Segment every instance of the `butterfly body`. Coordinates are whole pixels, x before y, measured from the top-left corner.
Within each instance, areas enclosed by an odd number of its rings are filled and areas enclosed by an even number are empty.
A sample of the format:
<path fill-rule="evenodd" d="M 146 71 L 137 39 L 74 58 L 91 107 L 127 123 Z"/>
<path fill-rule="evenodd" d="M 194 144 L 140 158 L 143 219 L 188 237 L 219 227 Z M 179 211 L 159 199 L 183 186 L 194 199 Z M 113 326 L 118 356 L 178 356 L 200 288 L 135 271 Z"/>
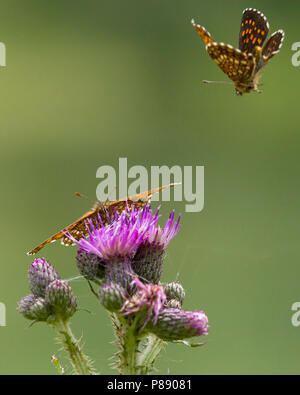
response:
<path fill-rule="evenodd" d="M 206 50 L 213 60 L 232 81 L 235 87 L 235 91 L 239 95 L 253 91 L 261 92 L 258 88 L 260 79 L 265 66 L 272 57 L 279 52 L 284 38 L 284 33 L 281 29 L 272 34 L 267 43 L 263 46 L 269 31 L 269 25 L 265 16 L 260 12 L 255 9 L 248 8 L 243 12 L 239 37 L 239 48 L 237 49 L 230 45 L 216 42 L 205 28 L 196 24 L 192 19 L 192 24 L 206 46 Z"/>
<path fill-rule="evenodd" d="M 60 239 L 63 245 L 67 246 L 75 244 L 66 235 L 66 231 L 77 240 L 78 240 L 89 235 L 86 227 L 87 220 L 92 221 L 94 225 L 99 224 L 99 216 L 101 217 L 101 221 L 104 226 L 107 225 L 115 212 L 121 213 L 127 206 L 131 207 L 133 205 L 137 206 L 137 208 L 142 208 L 145 204 L 149 203 L 152 195 L 161 191 L 167 188 L 172 187 L 179 184 L 171 184 L 161 187 L 139 194 L 123 199 L 111 202 L 106 200 L 106 202 L 98 201 L 94 204 L 93 208 L 78 219 L 37 246 L 26 254 L 29 255 L 33 255 L 40 251 L 44 247 L 48 244 Z"/>

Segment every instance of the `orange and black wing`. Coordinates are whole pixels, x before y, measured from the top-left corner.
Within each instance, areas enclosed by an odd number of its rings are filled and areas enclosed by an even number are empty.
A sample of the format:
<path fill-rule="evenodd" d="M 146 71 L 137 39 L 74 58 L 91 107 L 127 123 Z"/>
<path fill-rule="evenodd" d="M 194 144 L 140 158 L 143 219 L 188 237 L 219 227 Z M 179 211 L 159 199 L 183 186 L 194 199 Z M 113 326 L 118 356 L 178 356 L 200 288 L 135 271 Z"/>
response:
<path fill-rule="evenodd" d="M 239 50 L 232 47 L 223 43 L 212 43 L 207 45 L 206 49 L 208 53 L 214 61 L 222 70 L 232 81 L 247 81 L 251 78 L 253 70 L 254 65 L 252 53 L 247 55 Z"/>
<path fill-rule="evenodd" d="M 139 203 L 140 206 L 137 207 L 141 207 L 147 203 L 150 202 L 151 197 L 155 194 L 160 192 L 168 188 L 173 187 L 177 185 L 179 185 L 179 183 L 172 183 L 170 184 L 156 188 L 152 190 L 148 191 L 128 197 L 129 198 L 122 199 L 118 201 L 110 203 L 110 205 L 117 205 L 119 204 L 121 208 L 123 206 L 121 205 L 125 203 L 124 209 L 126 207 L 126 203 L 128 202 Z"/>
<path fill-rule="evenodd" d="M 129 208 L 133 206 L 139 209 L 144 207 L 146 203 L 150 203 L 150 202 L 152 195 L 153 195 L 162 191 L 165 189 L 178 185 L 179 184 L 173 183 L 175 184 L 171 184 L 161 187 L 155 188 L 155 189 L 138 194 L 116 201 L 111 202 L 106 205 L 106 210 L 109 214 L 110 215 L 115 211 L 119 212 L 120 213 L 125 210 L 125 209 L 128 205 Z"/>
<path fill-rule="evenodd" d="M 216 41 L 211 37 L 211 36 L 209 32 L 202 26 L 199 25 L 195 23 L 194 19 L 193 18 L 191 22 L 194 28 L 205 44 L 206 46 L 208 43 L 212 43 Z"/>
<path fill-rule="evenodd" d="M 89 234 L 86 227 L 86 221 L 91 220 L 95 225 L 99 224 L 99 214 L 101 217 L 102 222 L 105 226 L 110 218 L 112 218 L 113 213 L 116 211 L 120 213 L 125 209 L 127 205 L 136 204 L 138 208 L 143 207 L 149 200 L 152 195 L 170 187 L 177 185 L 178 184 L 170 184 L 165 186 L 157 188 L 153 190 L 132 196 L 118 201 L 110 202 L 97 202 L 92 210 L 91 210 L 74 222 L 62 230 L 52 236 L 27 253 L 29 255 L 33 255 L 35 254 L 48 244 L 57 240 L 61 239 L 62 244 L 68 246 L 73 244 L 72 240 L 70 240 L 64 233 L 69 232 L 77 241 Z"/>
<path fill-rule="evenodd" d="M 247 8 L 243 12 L 240 30 L 239 37 L 239 49 L 246 54 L 250 53 L 254 54 L 254 50 L 256 46 L 262 47 L 265 40 L 268 34 L 269 30 L 269 26 L 268 22 L 266 18 L 262 13 L 255 9 Z"/>
<path fill-rule="evenodd" d="M 279 52 L 283 42 L 284 38 L 284 31 L 282 30 L 278 30 L 278 31 L 272 34 L 270 38 L 265 45 L 262 53 L 265 63 L 276 54 Z"/>
<path fill-rule="evenodd" d="M 27 255 L 33 255 L 40 251 L 44 247 L 48 244 L 57 240 L 61 239 L 62 244 L 68 246 L 74 244 L 69 238 L 64 235 L 67 230 L 76 240 L 82 239 L 81 238 L 88 233 L 85 224 L 86 219 L 97 220 L 97 213 L 94 209 L 85 214 L 77 220 L 65 228 L 47 239 L 43 242 L 27 253 Z"/>

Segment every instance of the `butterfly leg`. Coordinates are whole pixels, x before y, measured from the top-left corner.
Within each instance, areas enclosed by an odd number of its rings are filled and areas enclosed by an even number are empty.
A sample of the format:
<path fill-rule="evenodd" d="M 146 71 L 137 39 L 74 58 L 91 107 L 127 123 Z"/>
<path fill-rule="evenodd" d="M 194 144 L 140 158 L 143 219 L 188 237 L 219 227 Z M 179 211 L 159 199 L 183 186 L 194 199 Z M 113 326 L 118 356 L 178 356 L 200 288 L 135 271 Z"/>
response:
<path fill-rule="evenodd" d="M 99 299 L 99 295 L 97 293 L 94 289 L 90 281 L 88 279 L 88 284 L 92 293 L 96 296 L 97 299 Z"/>
<path fill-rule="evenodd" d="M 256 86 L 255 84 L 254 91 L 258 93 L 262 93 L 263 91 L 259 89 L 258 88 L 258 87 L 264 85 L 262 84 L 257 84 Z"/>

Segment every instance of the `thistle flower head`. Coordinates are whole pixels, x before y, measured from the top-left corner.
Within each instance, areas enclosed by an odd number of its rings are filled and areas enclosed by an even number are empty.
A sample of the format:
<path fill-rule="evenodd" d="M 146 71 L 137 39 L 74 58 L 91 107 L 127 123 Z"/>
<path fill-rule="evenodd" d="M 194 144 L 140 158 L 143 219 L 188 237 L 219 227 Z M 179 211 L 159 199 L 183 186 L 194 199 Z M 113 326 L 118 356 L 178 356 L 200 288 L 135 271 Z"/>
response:
<path fill-rule="evenodd" d="M 179 222 L 180 220 L 180 215 L 176 221 L 174 221 L 174 211 L 172 211 L 164 227 L 162 228 L 156 224 L 156 226 L 151 228 L 151 231 L 147 233 L 145 238 L 141 243 L 137 251 L 132 260 L 132 267 L 136 274 L 145 279 L 151 283 L 155 284 L 159 283 L 162 273 L 163 257 L 169 242 L 178 232 L 180 228 Z"/>
<path fill-rule="evenodd" d="M 175 308 L 165 308 L 161 310 L 156 323 L 150 322 L 147 326 L 150 331 L 155 334 L 162 339 L 166 341 L 182 340 L 183 339 L 192 337 L 197 336 L 207 335 L 209 326 L 207 317 L 203 311 L 186 311 Z"/>
<path fill-rule="evenodd" d="M 109 283 L 111 284 L 106 284 L 99 288 L 99 299 L 102 305 L 108 310 L 112 312 L 115 312 L 121 309 L 125 299 L 125 290 L 122 286 L 117 283 Z"/>
<path fill-rule="evenodd" d="M 80 274 L 88 280 L 93 281 L 100 284 L 104 281 L 105 275 L 104 262 L 97 256 L 93 254 L 87 252 L 80 248 L 77 253 L 76 259 L 77 265 L 78 271 L 79 269 Z"/>
<path fill-rule="evenodd" d="M 77 310 L 77 301 L 68 282 L 60 279 L 54 268 L 43 258 L 39 258 L 34 260 L 29 269 L 28 274 L 30 287 L 32 294 L 24 296 L 18 304 L 17 310 L 26 318 L 35 321 L 44 321 L 50 324 L 53 324 L 61 320 L 67 321 Z"/>
<path fill-rule="evenodd" d="M 155 324 L 162 309 L 166 298 L 164 291 L 162 286 L 155 284 L 144 284 L 136 277 L 132 282 L 137 288 L 137 290 L 133 297 L 125 302 L 121 310 L 122 314 L 125 316 L 136 314 L 143 310 L 147 313 L 144 321 L 144 327 L 150 319 Z"/>
<path fill-rule="evenodd" d="M 18 303 L 17 311 L 27 319 L 32 320 L 38 320 L 35 312 L 34 305 L 36 304 L 37 300 L 42 298 L 35 298 L 35 296 L 31 294 L 22 298 Z"/>
<path fill-rule="evenodd" d="M 154 250 L 159 250 L 160 253 L 163 253 L 171 239 L 174 238 L 180 229 L 179 220 L 180 222 L 180 214 L 176 222 L 174 219 L 175 213 L 173 209 L 170 215 L 163 228 L 157 226 L 151 229 L 153 231 L 148 232 L 142 243 L 141 248 L 150 248 Z"/>
<path fill-rule="evenodd" d="M 130 257 L 140 248 L 164 250 L 169 242 L 178 232 L 180 227 L 179 222 L 180 217 L 174 223 L 174 210 L 170 215 L 163 229 L 157 225 L 159 216 L 159 208 L 154 215 L 150 207 L 147 203 L 142 209 L 138 209 L 137 205 L 129 206 L 120 214 L 116 212 L 111 220 L 109 225 L 103 226 L 100 214 L 95 225 L 91 220 L 86 223 L 88 234 L 88 238 L 81 238 L 78 242 L 68 231 L 66 235 L 83 250 L 88 253 L 96 255 L 104 261 L 109 261 L 122 258 Z"/>
<path fill-rule="evenodd" d="M 171 300 L 177 300 L 182 305 L 183 302 L 185 297 L 185 293 L 184 289 L 180 283 L 176 282 L 171 282 L 164 285 L 164 290 L 166 294 L 168 301 Z"/>
<path fill-rule="evenodd" d="M 25 318 L 28 318 L 27 315 L 30 314 L 30 309 L 33 304 L 35 300 L 35 295 L 34 297 L 33 293 L 22 298 L 20 302 L 18 302 L 18 306 L 17 311 L 18 309 L 19 313 L 25 316 Z"/>
<path fill-rule="evenodd" d="M 22 298 L 20 302 L 18 302 L 18 306 L 17 310 L 18 310 L 20 314 L 24 316 L 24 318 L 35 321 L 46 321 L 51 313 L 48 305 L 46 304 L 44 299 L 40 297 L 35 297 L 35 296 L 31 294 Z"/>
<path fill-rule="evenodd" d="M 95 224 L 90 220 L 86 225 L 89 236 L 78 241 L 72 237 L 71 233 L 65 233 L 69 238 L 80 246 L 82 250 L 95 255 L 107 262 L 114 260 L 118 260 L 130 257 L 137 249 L 143 240 L 156 225 L 158 217 L 157 214 L 153 216 L 150 207 L 147 205 L 141 210 L 135 206 L 127 207 L 121 214 L 115 213 L 114 221 L 107 226 L 103 226 L 100 214 L 99 217 L 99 223 Z"/>
<path fill-rule="evenodd" d="M 56 271 L 50 263 L 45 260 L 45 258 L 36 258 L 32 263 L 29 269 L 28 274 L 29 282 L 31 291 L 35 297 L 44 297 L 46 288 L 50 283 L 56 279 L 60 279 Z"/>
<path fill-rule="evenodd" d="M 71 288 L 67 281 L 63 280 L 55 280 L 47 286 L 45 296 L 45 301 L 47 305 L 51 307 L 51 310 L 54 318 L 52 319 L 56 320 L 59 315 L 64 321 L 68 320 L 77 310 L 77 300 L 73 293 Z"/>

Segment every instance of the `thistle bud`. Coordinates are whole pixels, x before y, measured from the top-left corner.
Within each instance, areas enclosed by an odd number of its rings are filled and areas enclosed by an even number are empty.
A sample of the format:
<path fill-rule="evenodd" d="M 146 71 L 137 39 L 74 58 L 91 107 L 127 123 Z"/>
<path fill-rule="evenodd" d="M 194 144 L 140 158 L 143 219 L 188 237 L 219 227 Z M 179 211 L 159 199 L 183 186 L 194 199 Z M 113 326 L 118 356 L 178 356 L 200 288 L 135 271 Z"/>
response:
<path fill-rule="evenodd" d="M 120 285 L 116 283 L 109 283 L 111 284 L 106 284 L 101 287 L 100 286 L 99 294 L 99 298 L 102 305 L 108 310 L 112 312 L 120 310 L 125 300 L 125 292 L 124 288 Z"/>
<path fill-rule="evenodd" d="M 21 314 L 26 318 L 30 320 L 39 321 L 45 321 L 49 318 L 50 312 L 49 308 L 45 302 L 46 301 L 42 298 L 35 298 L 34 295 L 28 295 L 21 299 L 22 300 L 18 303 L 18 307 L 17 309 L 19 312 Z"/>
<path fill-rule="evenodd" d="M 147 328 L 153 333 L 163 340 L 168 341 L 180 340 L 196 336 L 208 335 L 208 321 L 207 317 L 204 312 L 200 311 L 186 311 L 178 309 L 170 308 L 165 308 L 159 313 L 157 321 L 155 325 L 151 320 L 147 325 Z"/>
<path fill-rule="evenodd" d="M 43 258 L 38 258 L 33 261 L 30 267 L 28 273 L 29 282 L 31 291 L 35 297 L 45 297 L 46 287 L 53 281 L 59 278 L 58 274 L 52 266 Z"/>
<path fill-rule="evenodd" d="M 88 280 L 93 281 L 99 284 L 104 280 L 105 272 L 104 263 L 97 255 L 87 252 L 80 248 L 77 253 L 76 259 L 79 272 L 83 276 Z"/>
<path fill-rule="evenodd" d="M 106 265 L 105 272 L 105 278 L 106 284 L 119 284 L 125 290 L 126 294 L 132 294 L 135 290 L 135 286 L 134 288 L 132 284 L 132 280 L 135 274 L 132 269 L 130 260 L 126 259 L 122 260 L 119 259 Z"/>
<path fill-rule="evenodd" d="M 46 293 L 45 298 L 46 302 L 51 308 L 54 317 L 59 317 L 58 316 L 64 320 L 68 320 L 77 310 L 77 301 L 68 282 L 64 280 L 55 280 L 49 284 L 46 289 Z"/>
<path fill-rule="evenodd" d="M 176 282 L 171 282 L 164 285 L 164 290 L 166 294 L 168 300 L 170 300 L 174 299 L 180 302 L 181 306 L 183 302 L 185 297 L 185 293 L 184 289 L 180 283 Z"/>
<path fill-rule="evenodd" d="M 162 274 L 162 270 L 164 255 L 161 251 L 156 251 L 150 248 L 146 249 L 144 243 L 138 250 L 136 254 L 133 259 L 132 267 L 135 273 L 139 275 L 142 278 L 153 284 L 158 284 L 160 280 Z"/>

